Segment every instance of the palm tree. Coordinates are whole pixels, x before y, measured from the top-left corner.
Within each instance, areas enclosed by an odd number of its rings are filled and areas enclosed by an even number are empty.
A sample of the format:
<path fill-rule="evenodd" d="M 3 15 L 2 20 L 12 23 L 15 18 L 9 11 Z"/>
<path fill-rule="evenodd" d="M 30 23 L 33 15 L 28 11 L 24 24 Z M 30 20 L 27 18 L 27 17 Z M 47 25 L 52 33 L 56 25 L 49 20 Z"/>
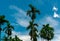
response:
<path fill-rule="evenodd" d="M 40 11 L 38 10 L 36 10 L 36 8 L 30 4 L 29 7 L 32 9 L 27 11 L 27 15 L 29 15 L 29 18 L 30 16 L 33 21 L 36 17 L 36 13 L 40 14 Z"/>
<path fill-rule="evenodd" d="M 8 26 L 3 29 L 6 34 L 7 34 L 8 38 L 11 36 L 12 32 L 13 29 L 14 31 L 14 27 L 11 25 L 10 24 L 8 21 L 7 25 Z"/>
<path fill-rule="evenodd" d="M 13 41 L 11 40 L 13 39 L 10 35 L 9 40 L 9 41 Z"/>
<path fill-rule="evenodd" d="M 39 34 L 41 38 L 46 39 L 48 41 L 52 39 L 53 39 L 54 35 L 54 29 L 53 28 L 48 25 L 50 24 L 45 24 L 47 25 L 43 25 L 43 27 L 40 32 Z"/>
<path fill-rule="evenodd" d="M 5 41 L 8 41 L 8 39 L 5 35 L 4 38 L 1 40 Z"/>
<path fill-rule="evenodd" d="M 7 22 L 8 22 L 5 18 L 5 16 L 3 15 L 1 16 L 0 17 L 0 41 L 1 39 L 1 32 L 2 30 L 1 25 L 2 25 Z"/>
<path fill-rule="evenodd" d="M 13 41 L 23 41 L 20 39 L 15 35 L 15 38 L 13 38 Z"/>
<path fill-rule="evenodd" d="M 32 41 L 37 41 L 37 36 L 38 38 L 37 31 L 38 31 L 36 27 L 34 26 L 38 26 L 38 25 L 34 23 L 34 19 L 36 19 L 36 13 L 40 14 L 39 10 L 36 10 L 36 8 L 30 4 L 29 7 L 32 9 L 27 11 L 27 15 L 29 15 L 29 18 L 30 16 L 32 21 L 29 22 L 30 25 L 27 27 L 28 31 L 30 29 L 29 35 L 30 35 Z"/>

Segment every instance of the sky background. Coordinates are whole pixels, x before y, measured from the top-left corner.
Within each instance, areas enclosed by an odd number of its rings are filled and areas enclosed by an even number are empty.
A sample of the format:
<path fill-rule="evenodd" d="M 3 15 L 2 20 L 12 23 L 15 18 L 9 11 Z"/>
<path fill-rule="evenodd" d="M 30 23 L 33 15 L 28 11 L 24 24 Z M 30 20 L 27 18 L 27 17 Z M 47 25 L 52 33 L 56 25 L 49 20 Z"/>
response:
<path fill-rule="evenodd" d="M 37 17 L 35 21 L 38 25 L 39 23 L 39 27 L 37 28 L 40 32 L 40 28 L 41 29 L 43 24 L 45 24 L 49 23 L 51 27 L 53 27 L 55 31 L 54 34 L 55 32 L 54 39 L 51 41 L 59 41 L 60 39 L 60 0 L 0 0 L 0 15 L 5 15 L 6 19 L 10 21 L 11 25 L 13 25 L 15 29 L 16 30 L 12 31 L 13 35 L 12 33 L 13 38 L 15 34 L 16 35 L 21 39 L 24 41 L 31 41 L 29 40 L 30 38 L 28 34 L 29 31 L 26 30 L 26 28 L 29 24 L 30 19 L 26 14 L 27 10 L 28 10 L 31 8 L 27 5 L 32 4 L 36 9 L 40 10 L 40 15 L 37 14 L 36 17 Z M 39 39 L 38 37 L 38 41 L 41 41 L 40 37 Z"/>

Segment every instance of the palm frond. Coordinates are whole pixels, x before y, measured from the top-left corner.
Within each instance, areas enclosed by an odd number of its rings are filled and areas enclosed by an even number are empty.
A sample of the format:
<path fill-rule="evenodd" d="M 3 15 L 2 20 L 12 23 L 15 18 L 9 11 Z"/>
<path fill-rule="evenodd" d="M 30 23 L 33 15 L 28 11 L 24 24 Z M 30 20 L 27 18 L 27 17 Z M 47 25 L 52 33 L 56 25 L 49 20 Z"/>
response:
<path fill-rule="evenodd" d="M 38 27 L 38 24 L 34 23 L 36 24 L 33 25 Z"/>
<path fill-rule="evenodd" d="M 31 4 L 29 4 L 29 6 L 31 9 L 35 7 Z"/>
<path fill-rule="evenodd" d="M 31 16 L 31 11 L 27 11 L 27 14 L 30 18 Z"/>
<path fill-rule="evenodd" d="M 28 26 L 27 29 L 28 30 L 32 27 L 30 26 Z"/>
<path fill-rule="evenodd" d="M 0 26 L 0 31 L 1 33 L 2 29 Z"/>
<path fill-rule="evenodd" d="M 40 14 L 40 11 L 38 10 L 35 11 L 39 14 Z"/>

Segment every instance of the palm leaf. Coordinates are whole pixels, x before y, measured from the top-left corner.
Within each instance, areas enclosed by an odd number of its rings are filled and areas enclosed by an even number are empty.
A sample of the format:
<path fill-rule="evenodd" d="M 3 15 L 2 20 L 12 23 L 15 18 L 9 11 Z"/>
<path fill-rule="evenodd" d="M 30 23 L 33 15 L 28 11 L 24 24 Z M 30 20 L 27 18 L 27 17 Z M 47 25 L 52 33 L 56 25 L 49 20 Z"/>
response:
<path fill-rule="evenodd" d="M 38 27 L 38 24 L 34 23 L 36 24 L 33 25 Z"/>
<path fill-rule="evenodd" d="M 39 14 L 40 14 L 40 11 L 38 10 L 35 11 Z"/>
<path fill-rule="evenodd" d="M 29 26 L 28 25 L 27 30 L 31 28 L 31 26 Z"/>
<path fill-rule="evenodd" d="M 31 11 L 28 10 L 27 13 L 28 16 L 31 17 Z"/>

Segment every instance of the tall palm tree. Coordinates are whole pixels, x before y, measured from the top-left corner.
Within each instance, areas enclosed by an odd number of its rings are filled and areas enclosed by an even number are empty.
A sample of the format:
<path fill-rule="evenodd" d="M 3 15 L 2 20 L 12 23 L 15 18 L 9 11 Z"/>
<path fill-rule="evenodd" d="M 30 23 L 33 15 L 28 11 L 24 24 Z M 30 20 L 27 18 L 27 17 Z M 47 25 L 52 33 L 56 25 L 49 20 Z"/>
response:
<path fill-rule="evenodd" d="M 35 24 L 34 23 L 34 19 L 36 19 L 36 13 L 40 14 L 39 10 L 36 10 L 36 8 L 30 4 L 29 7 L 32 9 L 27 11 L 27 15 L 29 15 L 29 17 L 30 17 L 32 21 L 30 21 L 30 25 L 26 28 L 29 30 L 30 29 L 29 35 L 30 35 L 32 41 L 37 41 L 37 36 L 38 38 L 37 31 L 38 31 L 36 27 L 34 27 L 39 25 Z"/>
<path fill-rule="evenodd" d="M 40 14 L 40 11 L 35 8 L 35 7 L 30 4 L 29 7 L 32 9 L 27 11 L 27 15 L 29 15 L 29 18 L 30 16 L 33 21 L 36 17 L 36 13 Z"/>
<path fill-rule="evenodd" d="M 11 25 L 10 24 L 8 21 L 7 25 L 8 26 L 3 29 L 6 34 L 7 34 L 8 38 L 11 36 L 12 32 L 13 29 L 14 31 L 14 27 Z"/>
<path fill-rule="evenodd" d="M 41 38 L 46 39 L 48 41 L 52 39 L 53 39 L 54 35 L 54 29 L 53 28 L 48 25 L 50 24 L 45 24 L 47 25 L 43 25 L 43 27 L 40 32 L 41 33 L 39 33 Z"/>
<path fill-rule="evenodd" d="M 2 25 L 7 22 L 8 22 L 5 18 L 4 14 L 3 16 L 2 14 L 0 17 L 0 41 L 1 39 L 1 32 L 2 30 L 1 25 Z"/>

